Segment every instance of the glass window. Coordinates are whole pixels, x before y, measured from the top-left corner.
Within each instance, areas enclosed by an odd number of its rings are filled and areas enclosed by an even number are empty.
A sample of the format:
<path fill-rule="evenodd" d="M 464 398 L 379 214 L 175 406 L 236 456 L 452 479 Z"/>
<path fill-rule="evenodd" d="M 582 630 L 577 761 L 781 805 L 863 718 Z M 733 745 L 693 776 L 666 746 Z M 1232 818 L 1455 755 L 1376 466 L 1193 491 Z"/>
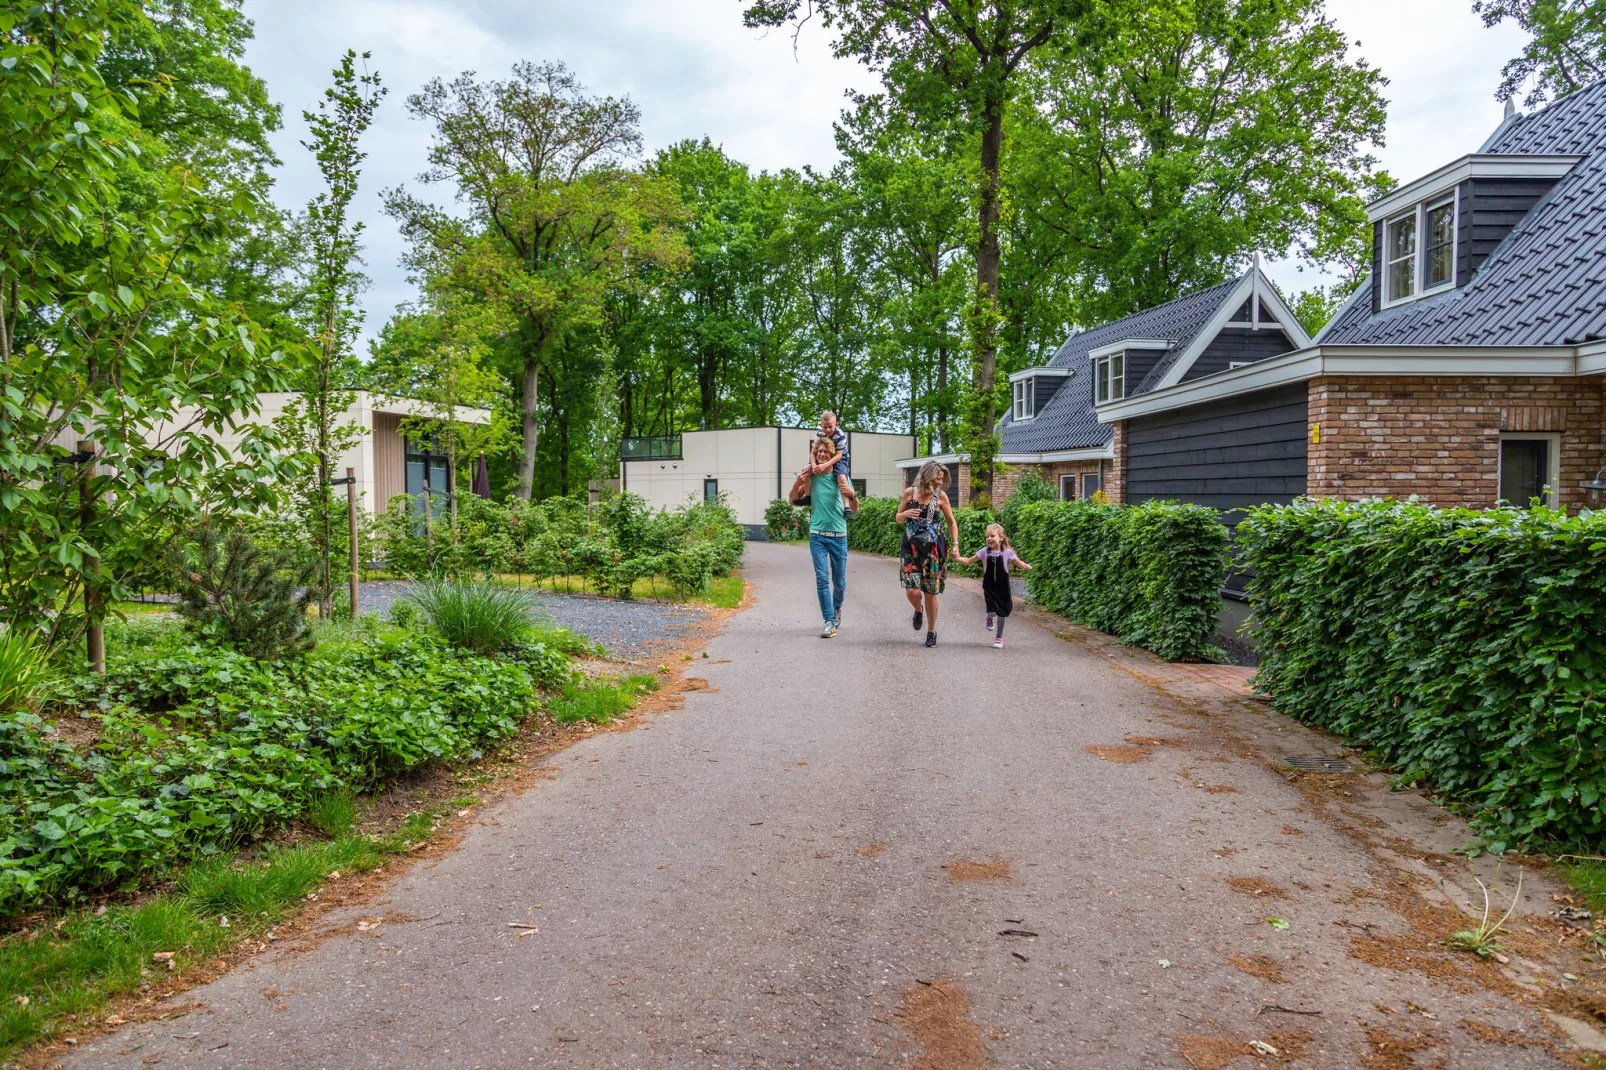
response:
<path fill-rule="evenodd" d="M 1525 509 L 1536 499 L 1548 503 L 1547 485 L 1550 473 L 1550 442 L 1545 439 L 1503 439 L 1501 443 L 1500 500 Z"/>
<path fill-rule="evenodd" d="M 1424 263 L 1424 289 L 1431 289 L 1452 282 L 1454 268 L 1455 204 L 1453 200 L 1429 207 L 1426 212 Z"/>
<path fill-rule="evenodd" d="M 704 479 L 704 500 L 708 503 L 716 503 L 718 499 L 718 479 Z"/>
<path fill-rule="evenodd" d="M 1095 400 L 1100 403 L 1113 400 L 1118 400 L 1124 397 L 1124 352 L 1099 358 L 1095 369 Z"/>
<path fill-rule="evenodd" d="M 1029 378 L 1017 381 L 1013 384 L 1014 400 L 1013 418 L 1018 421 L 1032 419 L 1035 415 L 1035 400 L 1034 379 Z"/>
<path fill-rule="evenodd" d="M 1101 489 L 1101 474 L 1096 472 L 1082 474 L 1082 499 L 1089 499 Z"/>
<path fill-rule="evenodd" d="M 1387 264 L 1386 268 L 1387 296 L 1390 301 L 1402 299 L 1415 293 L 1416 283 L 1417 219 L 1414 214 L 1391 222 L 1387 225 L 1386 250 Z"/>
<path fill-rule="evenodd" d="M 1059 496 L 1061 501 L 1075 501 L 1077 477 L 1073 475 L 1061 475 L 1059 482 Z"/>

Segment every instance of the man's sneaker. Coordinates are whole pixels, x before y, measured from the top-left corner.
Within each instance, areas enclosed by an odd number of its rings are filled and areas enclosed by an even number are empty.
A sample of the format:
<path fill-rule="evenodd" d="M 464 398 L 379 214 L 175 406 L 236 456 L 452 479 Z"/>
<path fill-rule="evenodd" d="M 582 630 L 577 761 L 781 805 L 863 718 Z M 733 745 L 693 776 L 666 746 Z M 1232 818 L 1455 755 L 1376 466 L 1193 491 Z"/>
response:
<path fill-rule="evenodd" d="M 1002 649 L 1004 645 L 1001 635 L 994 638 L 993 647 L 998 649 Z"/>
<path fill-rule="evenodd" d="M 821 639 L 828 639 L 835 636 L 837 629 L 836 622 L 828 621 L 824 625 L 820 634 Z"/>
<path fill-rule="evenodd" d="M 993 615 L 990 614 L 986 616 L 985 625 L 985 629 L 989 631 L 993 631 L 995 624 L 995 619 Z"/>
<path fill-rule="evenodd" d="M 915 610 L 913 614 L 913 629 L 917 631 L 921 630 L 923 622 L 923 611 L 919 610 Z"/>
<path fill-rule="evenodd" d="M 936 633 L 933 631 L 928 631 L 926 636 L 925 645 L 927 647 L 936 647 Z"/>

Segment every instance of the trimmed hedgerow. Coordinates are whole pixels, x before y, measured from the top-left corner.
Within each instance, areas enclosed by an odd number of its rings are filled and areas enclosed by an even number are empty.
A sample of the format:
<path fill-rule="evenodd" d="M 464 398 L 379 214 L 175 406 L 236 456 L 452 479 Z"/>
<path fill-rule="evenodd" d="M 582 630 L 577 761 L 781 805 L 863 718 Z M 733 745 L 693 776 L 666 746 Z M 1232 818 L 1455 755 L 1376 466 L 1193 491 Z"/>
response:
<path fill-rule="evenodd" d="M 1606 513 L 1572 517 L 1545 510 L 1445 510 L 1395 501 L 1323 501 L 1252 510 L 1239 529 L 1261 658 L 1257 682 L 1284 714 L 1327 728 L 1376 750 L 1404 782 L 1423 781 L 1446 797 L 1477 807 L 1476 825 L 1497 852 L 1540 836 L 1596 844 L 1606 830 L 1606 612 Z"/>
<path fill-rule="evenodd" d="M 809 511 L 807 507 L 795 506 L 785 499 L 778 498 L 771 501 L 765 509 L 765 526 L 768 539 L 776 542 L 806 539 L 808 535 Z"/>
<path fill-rule="evenodd" d="M 1143 647 L 1171 660 L 1206 660 L 1217 653 L 1211 639 L 1217 631 L 1220 583 L 1227 563 L 1228 535 L 1215 509 L 1173 502 L 1151 502 L 1129 507 L 1097 503 L 1039 501 L 1022 504 L 1016 512 L 1016 529 L 1009 532 L 1013 546 L 1034 568 L 1027 578 L 1030 596 L 1050 611 L 1116 636 L 1126 644 Z"/>

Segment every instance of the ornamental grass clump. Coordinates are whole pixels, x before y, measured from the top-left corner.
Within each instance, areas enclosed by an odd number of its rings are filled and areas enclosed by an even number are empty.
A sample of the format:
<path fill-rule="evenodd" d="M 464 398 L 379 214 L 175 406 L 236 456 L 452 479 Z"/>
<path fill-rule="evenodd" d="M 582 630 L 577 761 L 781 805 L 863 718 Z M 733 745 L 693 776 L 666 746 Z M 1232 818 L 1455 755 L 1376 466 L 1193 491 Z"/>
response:
<path fill-rule="evenodd" d="M 454 646 L 485 656 L 515 650 L 532 633 L 531 602 L 523 592 L 485 580 L 456 580 L 434 577 L 416 582 L 407 596 L 435 632 Z"/>
<path fill-rule="evenodd" d="M 1423 782 L 1445 797 L 1477 809 L 1475 824 L 1496 852 L 1542 837 L 1596 847 L 1606 835 L 1606 599 L 1606 512 L 1571 517 L 1546 509 L 1442 510 L 1412 502 L 1320 500 L 1252 510 L 1238 530 L 1260 657 L 1257 686 L 1272 697 L 1279 711 L 1369 747 L 1395 769 L 1400 783 Z"/>
<path fill-rule="evenodd" d="M 42 690 L 53 676 L 48 654 L 42 644 L 33 636 L 25 632 L 7 628 L 0 630 L 0 715 L 35 711 Z"/>

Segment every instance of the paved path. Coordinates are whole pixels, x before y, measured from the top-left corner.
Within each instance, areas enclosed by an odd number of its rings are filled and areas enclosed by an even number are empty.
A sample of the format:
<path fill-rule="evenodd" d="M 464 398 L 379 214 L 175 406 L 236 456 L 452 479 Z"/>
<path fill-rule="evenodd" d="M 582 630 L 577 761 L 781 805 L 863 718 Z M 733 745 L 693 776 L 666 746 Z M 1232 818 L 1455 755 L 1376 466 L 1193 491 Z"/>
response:
<path fill-rule="evenodd" d="M 1486 1044 L 1482 1026 L 1549 1041 L 1539 1015 L 1449 969 L 1443 983 L 1386 963 L 1383 947 L 1409 957 L 1416 908 L 1392 898 L 1408 883 L 1250 750 L 1229 716 L 1303 754 L 1332 746 L 1263 712 L 1204 716 L 1205 698 L 1167 696 L 1096 644 L 1068 641 L 1018 615 L 1001 653 L 983 636 L 979 595 L 967 585 L 945 599 L 939 647 L 925 650 L 911 627 L 891 561 L 854 555 L 842 633 L 821 642 L 805 549 L 757 544 L 749 548 L 756 605 L 728 621 L 699 667 L 712 686 L 643 731 L 599 734 L 558 755 L 556 777 L 482 815 L 458 850 L 407 875 L 382 904 L 329 919 L 336 924 L 390 912 L 417 919 L 334 936 L 306 952 L 276 951 L 189 995 L 207 1009 L 82 1044 L 70 1066 L 348 1067 L 665 1066 L 1174 1067 L 1252 1066 L 1251 1039 L 1304 1066 L 1428 1066 L 1557 1066 L 1547 1048 Z"/>

